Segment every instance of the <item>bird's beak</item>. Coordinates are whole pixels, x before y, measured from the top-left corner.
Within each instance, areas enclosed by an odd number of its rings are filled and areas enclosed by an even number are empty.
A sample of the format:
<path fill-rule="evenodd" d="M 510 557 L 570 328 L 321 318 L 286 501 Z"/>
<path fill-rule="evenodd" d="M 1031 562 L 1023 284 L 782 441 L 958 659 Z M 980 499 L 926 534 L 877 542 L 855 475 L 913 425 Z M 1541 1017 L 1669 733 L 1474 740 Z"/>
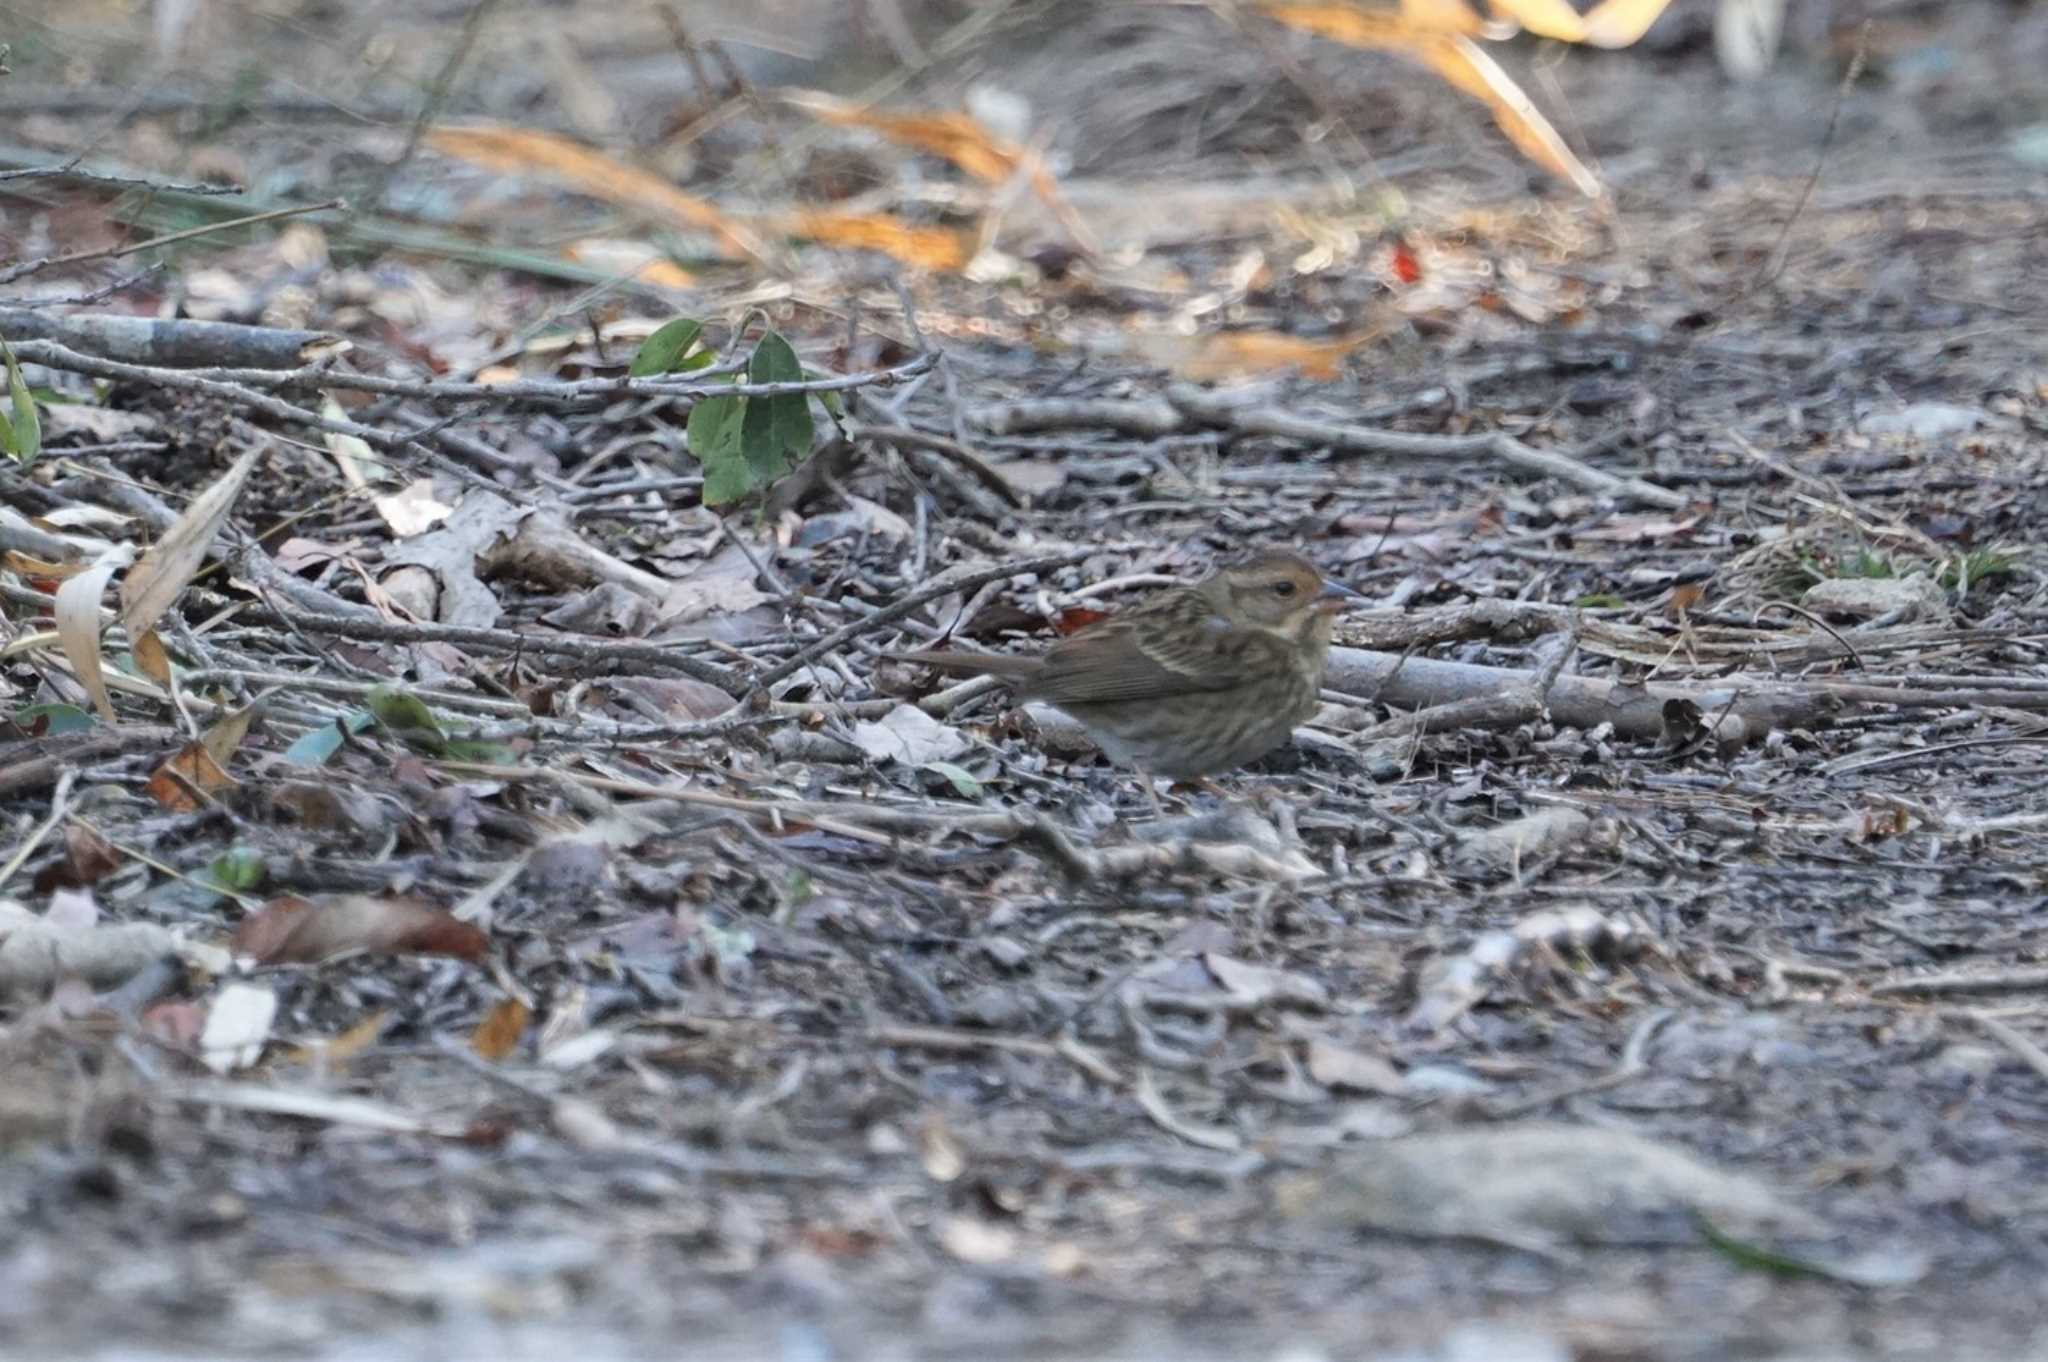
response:
<path fill-rule="evenodd" d="M 1334 579 L 1325 579 L 1322 586 L 1313 603 L 1317 610 L 1327 613 L 1334 613 L 1365 599 L 1361 593 Z"/>

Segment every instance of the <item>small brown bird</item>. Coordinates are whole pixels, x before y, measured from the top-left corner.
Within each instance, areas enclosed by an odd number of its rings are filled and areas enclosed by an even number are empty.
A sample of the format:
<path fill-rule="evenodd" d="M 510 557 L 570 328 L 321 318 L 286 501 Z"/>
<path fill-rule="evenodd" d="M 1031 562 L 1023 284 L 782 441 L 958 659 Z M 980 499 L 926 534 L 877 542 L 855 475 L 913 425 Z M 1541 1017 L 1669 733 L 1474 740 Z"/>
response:
<path fill-rule="evenodd" d="M 1044 701 L 1074 717 L 1108 756 L 1145 774 L 1187 780 L 1242 766 L 1281 744 L 1315 710 L 1331 642 L 1334 613 L 1359 597 L 1351 588 L 1325 578 L 1313 564 L 1294 552 L 1266 549 L 1191 586 L 1167 588 L 1138 605 L 1063 638 L 1040 657 L 941 651 L 889 655 L 962 675 L 991 674 L 1010 679 L 1019 702 Z"/>

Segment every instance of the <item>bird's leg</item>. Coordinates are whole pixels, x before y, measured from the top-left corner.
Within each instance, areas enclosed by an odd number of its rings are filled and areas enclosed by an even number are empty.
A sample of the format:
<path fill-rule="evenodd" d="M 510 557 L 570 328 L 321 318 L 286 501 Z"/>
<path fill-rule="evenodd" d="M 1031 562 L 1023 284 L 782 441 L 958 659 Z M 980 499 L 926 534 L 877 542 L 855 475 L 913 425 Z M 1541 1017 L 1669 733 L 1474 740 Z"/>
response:
<path fill-rule="evenodd" d="M 1159 798 L 1154 778 L 1142 768 L 1138 772 L 1142 787 L 1150 803 L 1155 820 L 1163 821 L 1167 815 Z"/>

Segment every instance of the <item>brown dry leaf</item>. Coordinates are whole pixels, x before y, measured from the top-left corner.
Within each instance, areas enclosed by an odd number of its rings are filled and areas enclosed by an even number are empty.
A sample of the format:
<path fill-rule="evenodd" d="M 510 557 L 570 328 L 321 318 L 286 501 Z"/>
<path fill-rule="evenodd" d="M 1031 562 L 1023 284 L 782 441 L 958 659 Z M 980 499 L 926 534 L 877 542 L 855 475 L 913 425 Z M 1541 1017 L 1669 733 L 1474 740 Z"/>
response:
<path fill-rule="evenodd" d="M 285 896 L 272 900 L 236 928 L 231 948 L 263 964 L 316 962 L 347 952 L 435 954 L 470 960 L 481 960 L 487 948 L 485 933 L 434 905 L 409 897 L 344 894 L 313 899 Z"/>
<path fill-rule="evenodd" d="M 1307 4 L 1261 3 L 1260 12 L 1277 22 L 1357 47 L 1406 53 L 1429 67 L 1454 87 L 1486 104 L 1505 134 L 1524 155 L 1568 181 L 1588 197 L 1601 197 L 1600 184 L 1568 148 L 1526 95 L 1471 39 L 1485 29 L 1464 4 L 1410 0 L 1399 13 L 1339 3 Z M 1527 6 L 1538 22 L 1564 23 L 1549 6 L 1532 3 Z"/>
<path fill-rule="evenodd" d="M 1280 334 L 1260 332 L 1220 333 L 1208 338 L 1192 359 L 1178 369 L 1184 376 L 1200 381 L 1203 377 L 1262 373 L 1285 368 L 1296 368 L 1304 378 L 1332 381 L 1341 377 L 1343 361 L 1354 352 L 1380 338 L 1382 330 L 1374 329 L 1318 341 Z"/>
<path fill-rule="evenodd" d="M 494 1062 L 502 1061 L 512 1052 L 523 1036 L 531 1017 L 531 1008 L 518 998 L 507 997 L 496 1003 L 475 1028 L 471 1040 L 471 1049 L 481 1058 Z"/>
<path fill-rule="evenodd" d="M 120 589 L 121 621 L 132 640 L 150 631 L 201 567 L 206 555 L 262 451 L 254 448 L 243 454 L 227 472 L 193 500 L 171 527 L 125 576 Z"/>
<path fill-rule="evenodd" d="M 1003 185 L 1021 173 L 1027 174 L 1035 193 L 1088 249 L 1094 249 L 1084 225 L 1065 200 L 1054 177 L 1033 151 L 997 134 L 968 112 L 886 113 L 863 108 L 815 90 L 786 92 L 785 101 L 833 124 L 866 128 L 893 142 L 943 157 L 971 176 L 989 184 Z"/>
<path fill-rule="evenodd" d="M 1444 26 L 1441 22 L 1431 24 L 1419 5 L 1415 16 L 1386 9 L 1365 9 L 1349 2 L 1304 4 L 1274 3 L 1259 4 L 1259 12 L 1279 23 L 1358 48 L 1402 50 L 1420 33 Z M 1477 17 L 1462 3 L 1428 6 L 1427 10 L 1463 10 L 1477 27 Z"/>
<path fill-rule="evenodd" d="M 10 550 L 0 554 L 0 568 L 36 582 L 52 583 L 69 579 L 89 570 L 92 565 L 85 563 L 55 563 L 39 559 L 17 551 Z"/>
<path fill-rule="evenodd" d="M 487 168 L 513 174 L 541 172 L 611 204 L 641 208 L 680 226 L 711 232 L 734 253 L 763 260 L 764 250 L 750 232 L 711 204 L 681 191 L 657 175 L 626 164 L 566 138 L 540 131 L 495 125 L 436 127 L 424 139 L 439 151 Z"/>
<path fill-rule="evenodd" d="M 170 659 L 160 637 L 154 630 L 149 630 L 132 640 L 131 654 L 140 670 L 159 685 L 168 688 L 172 680 Z"/>
<path fill-rule="evenodd" d="M 987 183 L 1004 183 L 1015 173 L 1025 156 L 1023 149 L 989 131 L 968 113 L 958 111 L 892 114 L 860 107 L 821 92 L 797 90 L 784 93 L 786 102 L 833 124 L 866 128 L 891 141 L 931 153 L 948 160 L 968 174 Z"/>
<path fill-rule="evenodd" d="M 187 744 L 152 773 L 145 786 L 145 792 L 165 809 L 175 813 L 193 813 L 203 805 L 199 793 L 208 794 L 236 783 L 206 746 L 203 738 Z"/>
<path fill-rule="evenodd" d="M 56 591 L 53 616 L 63 652 L 103 720 L 110 723 L 117 721 L 105 681 L 102 663 L 100 603 L 112 574 L 132 558 L 132 547 L 123 545 L 106 555 L 92 567 L 64 581 Z"/>
<path fill-rule="evenodd" d="M 396 1018 L 393 1010 L 383 1009 L 372 1013 L 333 1038 L 312 1041 L 294 1050 L 289 1056 L 290 1061 L 305 1064 L 319 1064 L 330 1067 L 346 1064 L 365 1051 L 388 1031 Z"/>
<path fill-rule="evenodd" d="M 885 214 L 859 215 L 812 209 L 794 211 L 779 220 L 779 228 L 789 235 L 809 239 L 834 248 L 874 250 L 906 264 L 938 272 L 959 272 L 973 256 L 973 242 L 967 234 L 940 227 L 917 226 Z"/>
<path fill-rule="evenodd" d="M 1461 34 L 1422 38 L 1408 47 L 1427 65 L 1455 87 L 1487 104 L 1504 133 L 1528 158 L 1572 183 L 1585 197 L 1602 197 L 1601 184 L 1571 151 L 1522 90 L 1476 44 Z"/>
<path fill-rule="evenodd" d="M 67 823 L 64 833 L 64 855 L 38 872 L 33 882 L 36 893 L 49 894 L 60 888 L 88 888 L 122 865 L 121 855 L 95 829 L 82 823 Z"/>
<path fill-rule="evenodd" d="M 225 768 L 245 737 L 258 708 L 255 701 L 223 717 L 193 742 L 188 744 L 155 771 L 145 786 L 146 793 L 173 812 L 196 811 L 201 801 L 194 797 L 193 790 L 207 793 L 236 784 Z"/>

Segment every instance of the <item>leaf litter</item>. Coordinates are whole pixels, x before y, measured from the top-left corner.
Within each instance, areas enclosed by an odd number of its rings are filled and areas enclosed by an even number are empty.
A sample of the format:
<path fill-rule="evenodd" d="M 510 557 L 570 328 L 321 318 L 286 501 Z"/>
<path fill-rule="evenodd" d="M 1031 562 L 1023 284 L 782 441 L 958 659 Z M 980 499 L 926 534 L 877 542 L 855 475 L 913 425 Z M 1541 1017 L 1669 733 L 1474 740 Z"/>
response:
<path fill-rule="evenodd" d="M 1556 1350 L 1606 1346 L 1613 1301 L 1638 1301 L 1651 1356 L 1774 1345 L 1894 1355 L 1930 1320 L 1959 1355 L 2016 1356 L 2031 1337 L 2023 1212 L 2039 1083 L 2026 929 L 2038 881 L 2042 430 L 2048 380 L 1997 302 L 2029 269 L 2030 173 L 1953 154 L 2014 107 L 1994 70 L 1934 108 L 1913 63 L 2042 44 L 2040 18 L 1947 12 L 1928 30 L 1855 37 L 1894 84 L 1852 93 L 1816 199 L 1801 207 L 1763 147 L 1821 146 L 1833 76 L 1790 70 L 1776 100 L 1725 95 L 1693 17 L 1673 6 L 1634 53 L 1528 67 L 1452 6 L 1405 6 L 1371 34 L 1417 68 L 1321 40 L 1336 6 L 1288 6 L 1290 25 L 1189 7 L 1111 7 L 993 34 L 1005 89 L 962 91 L 941 61 L 894 107 L 735 67 L 802 100 L 752 100 L 687 33 L 680 121 L 633 159 L 599 146 L 602 53 L 556 41 L 546 61 L 576 135 L 434 116 L 410 162 L 386 134 L 323 130 L 302 171 L 396 165 L 387 193 L 171 264 L 176 281 L 130 281 L 119 311 L 252 322 L 239 344 L 322 326 L 321 367 L 286 382 L 250 359 L 190 369 L 13 331 L 0 666 L 0 893 L 0 1058 L 43 1113 L 0 1129 L 43 1153 L 0 1174 L 19 1232 L 0 1254 L 1 1322 L 54 1356 L 100 1323 L 64 1304 L 122 1260 L 194 1261 L 197 1232 L 243 1294 L 330 1328 L 396 1329 L 393 1301 L 455 1313 L 517 1298 L 588 1340 L 737 1336 L 809 1311 L 856 1357 L 895 1341 L 1051 1355 L 1268 1355 L 1288 1336 L 1345 1357 L 1432 1346 L 1479 1317 L 1517 1320 Z M 876 655 L 961 638 L 1007 651 L 1265 539 L 1299 544 L 1380 606 L 1347 622 L 1319 732 L 1214 793 L 1179 790 L 1156 824 L 1134 779 L 986 689 L 925 690 Z M 158 231 L 210 201 L 179 189 L 122 203 L 74 185 L 51 232 Z M 1659 6 L 1492 6 L 1564 41 L 1623 45 Z M 319 1186 L 322 1224 L 435 1259 L 412 1283 L 324 1246 L 303 1208 Z M 453 98 L 490 119 L 532 106 L 514 62 L 478 64 Z M 197 181 L 155 113 L 121 147 L 145 175 Z M 140 1321 L 251 1319 L 194 1278 Z M 263 166 L 280 144 L 228 126 L 204 150 Z M 442 59 L 450 33 L 428 26 L 389 46 L 398 66 Z M 1268 1193 L 1297 1175 L 1322 1216 L 1280 1218 Z M 605 32 L 669 44 L 657 17 L 607 10 Z M 76 293 L 119 281 L 92 261 L 38 280 Z M 1519 143 L 1560 177 L 1531 196 Z M 1594 164 L 1614 205 L 1573 202 Z M 92 565 L 132 538 L 144 563 Z"/>

